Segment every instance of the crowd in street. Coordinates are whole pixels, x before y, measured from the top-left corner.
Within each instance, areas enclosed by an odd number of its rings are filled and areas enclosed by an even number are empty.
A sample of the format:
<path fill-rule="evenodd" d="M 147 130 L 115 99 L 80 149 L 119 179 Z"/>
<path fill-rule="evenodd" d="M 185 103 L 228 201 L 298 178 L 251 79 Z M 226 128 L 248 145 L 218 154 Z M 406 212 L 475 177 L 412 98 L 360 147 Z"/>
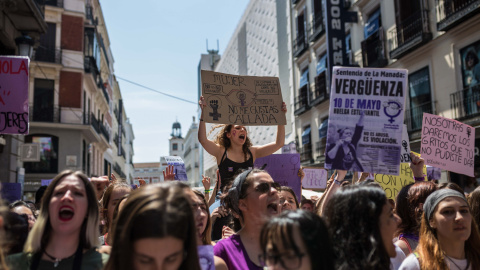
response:
<path fill-rule="evenodd" d="M 278 126 L 276 141 L 266 145 L 253 146 L 243 125 L 223 125 L 214 140 L 208 139 L 205 122 L 201 118 L 198 137 L 202 147 L 218 161 L 217 179 L 203 178 L 204 190 L 200 191 L 180 181 L 174 181 L 175 174 L 172 166 L 163 171 L 165 182 L 132 187 L 123 180 L 106 176 L 89 178 L 81 172 L 64 171 L 57 175 L 48 186 L 37 191 L 35 203 L 19 201 L 0 207 L 0 269 L 226 269 L 459 269 L 480 269 L 480 187 L 467 194 L 459 186 L 452 183 L 438 185 L 423 178 L 424 159 L 412 154 L 410 166 L 416 182 L 402 188 L 395 200 L 389 200 L 381 186 L 373 180 L 366 180 L 368 174 L 364 173 L 355 181 L 345 180 L 348 171 L 338 170 L 332 173 L 324 193 L 313 200 L 298 197 L 290 187 L 280 186 L 267 171 L 253 166 L 254 160 L 272 154 L 283 146 L 285 134 L 284 126 Z M 203 110 L 205 102 L 201 99 L 199 103 Z M 304 176 L 301 168 L 297 174 Z"/>

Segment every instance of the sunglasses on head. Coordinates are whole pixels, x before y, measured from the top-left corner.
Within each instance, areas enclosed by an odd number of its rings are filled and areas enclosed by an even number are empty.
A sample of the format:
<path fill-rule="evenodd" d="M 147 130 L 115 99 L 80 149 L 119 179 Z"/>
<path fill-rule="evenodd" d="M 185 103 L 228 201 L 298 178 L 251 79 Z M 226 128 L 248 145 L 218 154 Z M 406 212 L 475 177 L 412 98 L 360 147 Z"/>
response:
<path fill-rule="evenodd" d="M 280 191 L 281 186 L 279 183 L 273 182 L 264 182 L 259 184 L 253 189 L 258 192 L 264 194 L 262 193 L 266 193 L 270 192 L 272 187 L 278 191 Z"/>

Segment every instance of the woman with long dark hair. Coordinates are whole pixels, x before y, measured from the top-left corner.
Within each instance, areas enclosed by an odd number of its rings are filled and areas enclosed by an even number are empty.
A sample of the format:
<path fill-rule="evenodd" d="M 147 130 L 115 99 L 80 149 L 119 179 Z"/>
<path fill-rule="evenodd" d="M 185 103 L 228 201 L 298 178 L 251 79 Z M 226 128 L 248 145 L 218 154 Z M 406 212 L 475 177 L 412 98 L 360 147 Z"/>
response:
<path fill-rule="evenodd" d="M 223 200 L 226 208 L 232 211 L 233 215 L 238 216 L 242 227 L 239 231 L 228 238 L 220 240 L 214 247 L 214 254 L 224 260 L 229 269 L 262 269 L 259 257 L 262 253 L 259 241 L 260 237 L 261 228 L 269 218 L 277 215 L 280 211 L 278 191 L 280 190 L 280 185 L 274 182 L 271 176 L 265 171 L 257 169 L 243 171 L 236 177 L 232 186 L 224 196 Z"/>
<path fill-rule="evenodd" d="M 286 211 L 268 221 L 264 226 L 261 232 L 260 239 L 260 244 L 262 248 L 261 261 L 263 265 L 273 269 L 324 270 L 334 269 L 334 257 L 331 242 L 327 228 L 321 218 L 311 212 L 301 210 L 296 211 Z"/>
<path fill-rule="evenodd" d="M 456 190 L 446 189 L 436 191 L 429 196 L 424 204 L 420 232 L 420 240 L 417 248 L 414 253 L 409 255 L 403 262 L 400 269 L 415 269 L 419 270 L 436 269 L 444 270 L 475 269 L 480 269 L 480 235 L 471 214 L 470 208 L 464 195 Z"/>
<path fill-rule="evenodd" d="M 136 269 L 171 269 L 200 270 L 197 248 L 197 231 L 190 202 L 184 194 L 183 190 L 179 186 L 169 183 L 148 185 L 135 190 L 130 194 L 113 227 L 113 238 L 111 254 L 105 269 L 109 270 Z"/>
<path fill-rule="evenodd" d="M 328 203 L 326 210 L 325 215 L 333 245 L 336 263 L 336 269 L 340 270 L 355 269 L 375 269 L 384 270 L 390 268 L 390 258 L 394 258 L 397 254 L 392 241 L 394 233 L 397 229 L 400 219 L 393 211 L 392 205 L 388 202 L 384 191 L 378 186 L 368 185 L 352 185 L 341 188 L 334 194 Z"/>
<path fill-rule="evenodd" d="M 276 141 L 265 145 L 257 146 L 253 146 L 248 137 L 246 127 L 241 125 L 221 125 L 214 128 L 223 127 L 217 135 L 214 141 L 209 140 L 206 133 L 206 125 L 204 119 L 200 118 L 198 134 L 198 139 L 204 148 L 208 153 L 216 158 L 221 179 L 229 179 L 234 177 L 237 173 L 238 169 L 252 169 L 256 158 L 267 156 L 275 152 L 279 149 L 284 146 L 285 134 L 285 125 L 278 125 L 277 132 Z M 199 104 L 203 114 L 203 110 L 207 105 L 203 96 L 199 99 Z M 284 102 L 281 109 L 286 113 L 286 105 Z M 217 190 L 221 190 L 223 186 L 217 188 Z M 215 196 L 216 194 L 211 195 Z"/>

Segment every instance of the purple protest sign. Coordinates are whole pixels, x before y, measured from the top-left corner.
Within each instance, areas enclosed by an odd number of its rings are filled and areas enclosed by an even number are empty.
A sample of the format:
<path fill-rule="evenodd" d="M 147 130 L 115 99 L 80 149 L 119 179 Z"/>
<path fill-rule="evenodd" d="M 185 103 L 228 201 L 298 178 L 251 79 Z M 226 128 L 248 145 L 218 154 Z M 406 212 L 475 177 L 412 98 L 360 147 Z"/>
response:
<path fill-rule="evenodd" d="M 327 170 L 323 169 L 305 168 L 303 170 L 305 174 L 305 176 L 302 182 L 302 184 L 303 188 L 320 189 L 324 189 L 326 188 L 327 176 Z"/>
<path fill-rule="evenodd" d="M 28 102 L 29 65 L 29 57 L 10 56 L 12 57 L 2 56 L 0 59 L 0 134 L 28 134 L 28 118 L 29 109 Z"/>
<path fill-rule="evenodd" d="M 298 177 L 298 172 L 300 168 L 300 154 L 273 154 L 268 156 L 255 159 L 254 166 L 258 169 L 266 164 L 265 170 L 270 174 L 273 180 L 283 186 L 287 186 L 291 188 L 295 193 L 299 202 L 301 199 L 301 183 L 299 175 Z"/>
<path fill-rule="evenodd" d="M 42 179 L 41 182 L 41 186 L 47 186 L 54 180 L 52 179 Z"/>
<path fill-rule="evenodd" d="M 165 156 L 163 157 L 162 157 L 168 165 L 172 165 L 174 166 L 175 180 L 185 181 L 189 181 L 188 180 L 186 172 L 185 164 L 182 158 L 177 156 Z"/>
<path fill-rule="evenodd" d="M 200 265 L 202 270 L 215 270 L 213 245 L 203 245 L 197 247 L 198 254 Z"/>
<path fill-rule="evenodd" d="M 18 200 L 21 200 L 21 184 L 19 183 L 1 183 L 1 198 L 11 203 Z"/>

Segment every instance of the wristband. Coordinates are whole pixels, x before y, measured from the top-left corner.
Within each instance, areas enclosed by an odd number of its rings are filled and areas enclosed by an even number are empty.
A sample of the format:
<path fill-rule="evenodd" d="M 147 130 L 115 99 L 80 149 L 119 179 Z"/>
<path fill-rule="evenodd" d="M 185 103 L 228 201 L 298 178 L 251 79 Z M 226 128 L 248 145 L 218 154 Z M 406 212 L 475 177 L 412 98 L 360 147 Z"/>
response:
<path fill-rule="evenodd" d="M 420 177 L 415 177 L 414 175 L 414 180 L 417 181 L 424 181 L 425 180 L 424 176 Z"/>
<path fill-rule="evenodd" d="M 334 178 L 334 183 L 340 186 L 343 182 L 344 181 L 339 181 L 335 179 Z"/>

